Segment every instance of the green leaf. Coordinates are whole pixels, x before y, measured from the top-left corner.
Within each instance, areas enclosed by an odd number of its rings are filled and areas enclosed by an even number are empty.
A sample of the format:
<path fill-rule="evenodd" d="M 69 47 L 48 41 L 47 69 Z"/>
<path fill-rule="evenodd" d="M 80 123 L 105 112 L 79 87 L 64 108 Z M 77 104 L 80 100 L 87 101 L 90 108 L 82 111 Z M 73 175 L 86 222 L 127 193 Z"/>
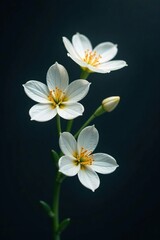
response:
<path fill-rule="evenodd" d="M 40 203 L 43 208 L 46 212 L 49 217 L 53 218 L 54 216 L 54 215 L 53 211 L 52 211 L 50 206 L 45 202 L 44 201 L 40 201 Z"/>
<path fill-rule="evenodd" d="M 52 157 L 54 161 L 54 163 L 56 163 L 57 164 L 59 159 L 59 155 L 58 154 L 55 150 L 51 150 Z"/>
<path fill-rule="evenodd" d="M 68 226 L 70 222 L 70 218 L 67 218 L 65 219 L 61 222 L 57 231 L 58 234 L 62 233 L 66 228 Z"/>

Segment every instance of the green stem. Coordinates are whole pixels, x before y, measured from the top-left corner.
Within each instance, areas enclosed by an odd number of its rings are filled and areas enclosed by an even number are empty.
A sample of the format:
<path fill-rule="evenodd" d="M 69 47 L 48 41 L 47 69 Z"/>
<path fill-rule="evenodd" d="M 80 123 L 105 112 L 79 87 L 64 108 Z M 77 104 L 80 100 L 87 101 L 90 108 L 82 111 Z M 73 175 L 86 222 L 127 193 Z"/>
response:
<path fill-rule="evenodd" d="M 92 115 L 91 116 L 82 126 L 74 136 L 76 139 L 79 134 L 83 129 L 84 128 L 97 116 L 94 114 Z"/>
<path fill-rule="evenodd" d="M 90 73 L 82 69 L 82 71 L 80 77 L 82 79 L 87 79 L 87 77 L 88 77 Z M 73 119 L 68 121 L 66 131 L 69 132 L 71 131 L 73 123 Z"/>
<path fill-rule="evenodd" d="M 82 70 L 80 77 L 82 79 L 87 79 L 87 77 L 88 77 L 90 73 L 84 70 Z"/>
<path fill-rule="evenodd" d="M 58 133 L 60 136 L 61 131 L 62 132 L 61 128 L 61 124 L 60 117 L 57 113 L 57 125 Z"/>
<path fill-rule="evenodd" d="M 53 221 L 53 240 L 60 240 L 60 234 L 58 233 L 59 223 L 59 205 L 60 189 L 61 185 L 60 176 L 61 173 L 57 172 L 56 179 L 55 177 L 54 193 L 53 206 L 52 210 L 54 214 Z"/>
<path fill-rule="evenodd" d="M 73 119 L 68 121 L 66 131 L 69 132 L 71 131 L 73 123 Z"/>

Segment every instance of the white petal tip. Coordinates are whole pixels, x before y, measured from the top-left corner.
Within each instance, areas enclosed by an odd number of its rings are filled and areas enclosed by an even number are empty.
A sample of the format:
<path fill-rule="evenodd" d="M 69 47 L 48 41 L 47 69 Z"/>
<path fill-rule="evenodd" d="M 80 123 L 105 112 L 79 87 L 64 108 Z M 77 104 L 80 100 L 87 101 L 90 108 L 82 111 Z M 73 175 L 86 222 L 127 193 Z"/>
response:
<path fill-rule="evenodd" d="M 116 163 L 115 162 L 114 168 L 115 166 L 115 170 L 114 171 L 120 166 Z"/>
<path fill-rule="evenodd" d="M 124 66 L 128 66 L 128 65 L 124 60 Z"/>
<path fill-rule="evenodd" d="M 30 120 L 31 121 L 38 121 L 36 119 L 31 117 Z"/>
<path fill-rule="evenodd" d="M 60 64 L 56 61 L 54 65 L 58 66 Z"/>
<path fill-rule="evenodd" d="M 67 39 L 64 35 L 62 38 L 63 43 L 64 42 L 65 43 Z"/>
<path fill-rule="evenodd" d="M 94 192 L 98 189 L 99 185 L 97 187 L 92 189 L 90 188 L 91 191 Z"/>

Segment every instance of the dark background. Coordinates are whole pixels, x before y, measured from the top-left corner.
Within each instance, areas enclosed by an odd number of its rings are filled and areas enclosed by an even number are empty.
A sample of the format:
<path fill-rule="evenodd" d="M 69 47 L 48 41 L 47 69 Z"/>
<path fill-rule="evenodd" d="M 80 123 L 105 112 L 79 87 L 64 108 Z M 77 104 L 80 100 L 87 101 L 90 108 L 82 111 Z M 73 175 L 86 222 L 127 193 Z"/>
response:
<path fill-rule="evenodd" d="M 60 218 L 71 217 L 71 224 L 63 234 L 62 239 L 74 240 L 78 239 L 136 240 L 149 239 L 156 240 L 160 239 L 158 207 L 160 199 L 159 192 L 159 130 L 160 110 L 159 106 L 160 100 L 159 85 L 159 20 L 160 4 L 158 0 L 107 0 L 91 1 L 87 0 L 75 1 L 34 1 L 3 1 L 1 5 L 2 27 L 1 48 L 2 66 L 1 90 L 2 148 L 1 152 L 3 167 L 1 171 L 2 178 L 1 199 L 3 200 L 1 226 L 2 239 L 9 240 L 31 239 L 46 240 L 51 239 L 51 223 L 39 205 L 39 199 L 52 203 L 54 167 L 50 154 L 52 148 L 57 149 L 56 125 L 55 119 L 44 123 L 30 121 L 28 112 L 34 102 L 25 95 L 21 85 L 32 78 L 44 82 L 47 70 L 56 60 L 67 68 L 71 81 L 79 78 L 80 69 L 72 60 L 67 57 L 61 38 L 65 36 L 70 39 L 77 32 L 84 34 L 89 38 L 94 46 L 107 40 L 118 44 L 118 53 L 115 59 L 124 60 L 128 63 L 128 67 L 106 74 L 92 74 L 88 80 L 92 82 L 90 92 L 82 102 L 85 107 L 84 118 L 80 117 L 75 121 L 73 130 L 76 131 L 81 125 L 100 104 L 103 99 L 109 96 L 119 95 L 121 99 L 120 104 L 114 112 L 106 114 L 94 121 L 100 133 L 100 142 L 95 152 L 105 152 L 115 157 L 120 167 L 113 173 L 109 175 L 100 175 L 101 183 L 100 187 L 93 193 L 81 185 L 76 177 L 68 178 L 62 186 L 60 209 Z"/>

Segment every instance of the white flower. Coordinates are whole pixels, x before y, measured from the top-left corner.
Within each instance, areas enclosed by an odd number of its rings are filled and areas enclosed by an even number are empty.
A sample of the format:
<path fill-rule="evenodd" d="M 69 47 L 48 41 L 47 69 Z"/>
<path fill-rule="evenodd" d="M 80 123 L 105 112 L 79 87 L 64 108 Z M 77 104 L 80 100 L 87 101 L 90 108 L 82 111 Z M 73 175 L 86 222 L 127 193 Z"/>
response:
<path fill-rule="evenodd" d="M 66 48 L 68 52 L 68 56 L 79 65 L 83 68 L 82 69 L 88 72 L 90 72 L 109 73 L 111 71 L 120 69 L 126 66 L 127 66 L 126 62 L 122 60 L 119 60 L 109 61 L 114 58 L 117 53 L 118 50 L 116 45 L 110 42 L 105 42 L 98 44 L 93 50 L 90 40 L 84 35 L 78 33 L 72 36 L 72 43 L 65 37 L 63 37 L 63 41 Z"/>
<path fill-rule="evenodd" d="M 63 132 L 60 136 L 59 143 L 61 149 L 64 154 L 59 160 L 59 171 L 68 176 L 74 176 L 77 174 L 80 181 L 85 187 L 90 189 L 93 191 L 99 187 L 100 181 L 98 176 L 96 172 L 103 174 L 107 174 L 113 172 L 118 166 L 115 159 L 109 155 L 104 153 L 92 153 L 95 149 L 98 143 L 99 135 L 97 129 L 93 126 L 88 126 L 81 131 L 78 137 L 77 142 L 71 133 L 67 132 Z"/>
<path fill-rule="evenodd" d="M 38 81 L 32 80 L 23 85 L 25 92 L 30 98 L 38 103 L 31 108 L 29 112 L 32 120 L 40 121 L 41 122 L 50 120 L 58 114 L 65 119 L 73 119 L 83 114 L 84 108 L 78 101 L 85 97 L 88 92 L 90 84 L 88 81 L 80 79 L 73 81 L 69 86 L 68 84 L 69 80 L 67 71 L 61 64 L 56 63 L 50 67 L 47 73 L 47 85 L 44 84 Z"/>

